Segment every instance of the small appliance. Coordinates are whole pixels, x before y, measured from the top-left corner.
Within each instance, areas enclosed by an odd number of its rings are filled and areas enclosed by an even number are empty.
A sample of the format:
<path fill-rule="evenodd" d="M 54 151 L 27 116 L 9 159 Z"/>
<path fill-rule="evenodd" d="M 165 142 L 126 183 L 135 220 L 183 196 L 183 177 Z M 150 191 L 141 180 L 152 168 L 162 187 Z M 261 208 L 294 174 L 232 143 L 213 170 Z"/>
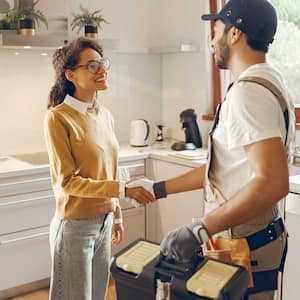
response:
<path fill-rule="evenodd" d="M 137 119 L 131 121 L 130 140 L 130 145 L 133 146 L 140 147 L 147 146 L 147 140 L 149 136 L 150 129 L 149 125 L 147 121 L 143 119 Z"/>
<path fill-rule="evenodd" d="M 194 110 L 195 109 L 186 109 L 180 113 L 180 121 L 182 124 L 182 129 L 184 130 L 185 136 L 185 142 L 175 142 L 171 147 L 172 149 L 177 151 L 186 150 L 193 150 L 197 148 L 201 148 L 202 146 L 202 141 L 199 129 L 197 122 L 197 116 Z"/>

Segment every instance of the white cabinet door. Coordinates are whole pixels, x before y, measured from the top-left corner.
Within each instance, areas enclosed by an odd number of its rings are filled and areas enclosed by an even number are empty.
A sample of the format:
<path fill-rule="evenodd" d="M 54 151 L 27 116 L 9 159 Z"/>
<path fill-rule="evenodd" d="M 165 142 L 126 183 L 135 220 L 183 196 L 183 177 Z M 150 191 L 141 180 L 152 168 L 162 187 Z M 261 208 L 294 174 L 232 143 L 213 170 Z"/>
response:
<path fill-rule="evenodd" d="M 45 227 L 2 236 L 0 238 L 0 299 L 5 290 L 43 279 L 50 277 L 50 262 L 51 262 L 49 246 L 49 226 Z"/>
<path fill-rule="evenodd" d="M 193 217 L 201 217 L 203 214 L 203 190 L 197 190 L 178 194 L 170 195 L 165 199 L 161 199 L 156 203 L 146 206 L 146 238 L 152 241 L 160 242 L 163 237 L 171 230 L 183 225 L 191 223 Z M 155 159 L 149 159 L 146 166 L 146 176 L 156 181 L 159 180 L 165 180 L 185 173 L 193 169 L 192 168 L 174 163 L 171 163 Z"/>
<path fill-rule="evenodd" d="M 286 199 L 286 219 L 285 223 L 289 234 L 288 243 L 288 250 L 285 268 L 284 274 L 283 297 L 284 300 L 295 300 L 299 299 L 300 290 L 299 283 L 300 274 L 299 261 L 300 237 L 300 230 L 299 232 L 300 224 L 300 211 L 295 208 L 296 206 L 300 207 L 300 195 L 298 194 L 289 193 Z"/>
<path fill-rule="evenodd" d="M 52 190 L 46 190 L 46 191 L 27 193 L 20 194 L 6 197 L 0 197 L 0 235 L 7 234 L 13 232 L 21 231 L 33 228 L 49 225 L 50 222 L 55 210 L 55 200 L 54 195 Z"/>
<path fill-rule="evenodd" d="M 122 242 L 118 245 L 113 245 L 112 248 L 112 255 L 113 255 L 125 247 L 132 242 L 139 238 L 145 239 L 145 208 L 143 207 L 138 207 L 140 208 L 128 209 L 123 211 L 124 233 L 124 238 Z"/>

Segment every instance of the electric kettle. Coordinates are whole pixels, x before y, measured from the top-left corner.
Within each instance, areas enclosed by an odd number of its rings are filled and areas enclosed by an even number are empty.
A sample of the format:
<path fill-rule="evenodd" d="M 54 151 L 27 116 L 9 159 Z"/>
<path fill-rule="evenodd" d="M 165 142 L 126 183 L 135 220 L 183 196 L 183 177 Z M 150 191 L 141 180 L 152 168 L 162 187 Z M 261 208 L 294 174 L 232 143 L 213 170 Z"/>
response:
<path fill-rule="evenodd" d="M 131 121 L 130 140 L 130 145 L 132 146 L 136 146 L 138 147 L 147 146 L 147 140 L 149 136 L 150 129 L 149 125 L 147 121 L 143 119 L 137 119 Z"/>

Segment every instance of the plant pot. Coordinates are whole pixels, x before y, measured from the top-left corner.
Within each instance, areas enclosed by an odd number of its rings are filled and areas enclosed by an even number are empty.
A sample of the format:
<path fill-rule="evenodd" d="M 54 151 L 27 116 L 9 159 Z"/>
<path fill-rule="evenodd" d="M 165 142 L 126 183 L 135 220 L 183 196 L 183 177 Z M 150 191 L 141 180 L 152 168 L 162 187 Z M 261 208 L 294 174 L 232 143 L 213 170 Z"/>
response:
<path fill-rule="evenodd" d="M 34 20 L 28 19 L 21 19 L 23 20 L 19 20 L 19 31 L 18 31 L 20 35 L 28 36 L 32 36 L 35 35 L 35 24 Z"/>
<path fill-rule="evenodd" d="M 84 28 L 84 31 L 85 37 L 93 39 L 97 39 L 98 33 L 98 28 L 95 26 L 90 25 L 86 25 Z"/>

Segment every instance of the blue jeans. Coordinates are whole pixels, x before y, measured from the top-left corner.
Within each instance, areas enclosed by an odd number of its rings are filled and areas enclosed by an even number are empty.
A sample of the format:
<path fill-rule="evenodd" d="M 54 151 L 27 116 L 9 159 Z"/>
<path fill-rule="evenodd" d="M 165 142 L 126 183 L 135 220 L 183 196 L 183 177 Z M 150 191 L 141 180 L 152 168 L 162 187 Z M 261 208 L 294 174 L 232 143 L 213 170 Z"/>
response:
<path fill-rule="evenodd" d="M 50 227 L 50 246 L 52 261 L 52 267 L 49 300 L 105 300 L 108 282 L 111 250 L 111 235 L 113 218 L 111 213 L 107 215 L 102 215 L 85 219 L 61 220 L 53 218 Z"/>

